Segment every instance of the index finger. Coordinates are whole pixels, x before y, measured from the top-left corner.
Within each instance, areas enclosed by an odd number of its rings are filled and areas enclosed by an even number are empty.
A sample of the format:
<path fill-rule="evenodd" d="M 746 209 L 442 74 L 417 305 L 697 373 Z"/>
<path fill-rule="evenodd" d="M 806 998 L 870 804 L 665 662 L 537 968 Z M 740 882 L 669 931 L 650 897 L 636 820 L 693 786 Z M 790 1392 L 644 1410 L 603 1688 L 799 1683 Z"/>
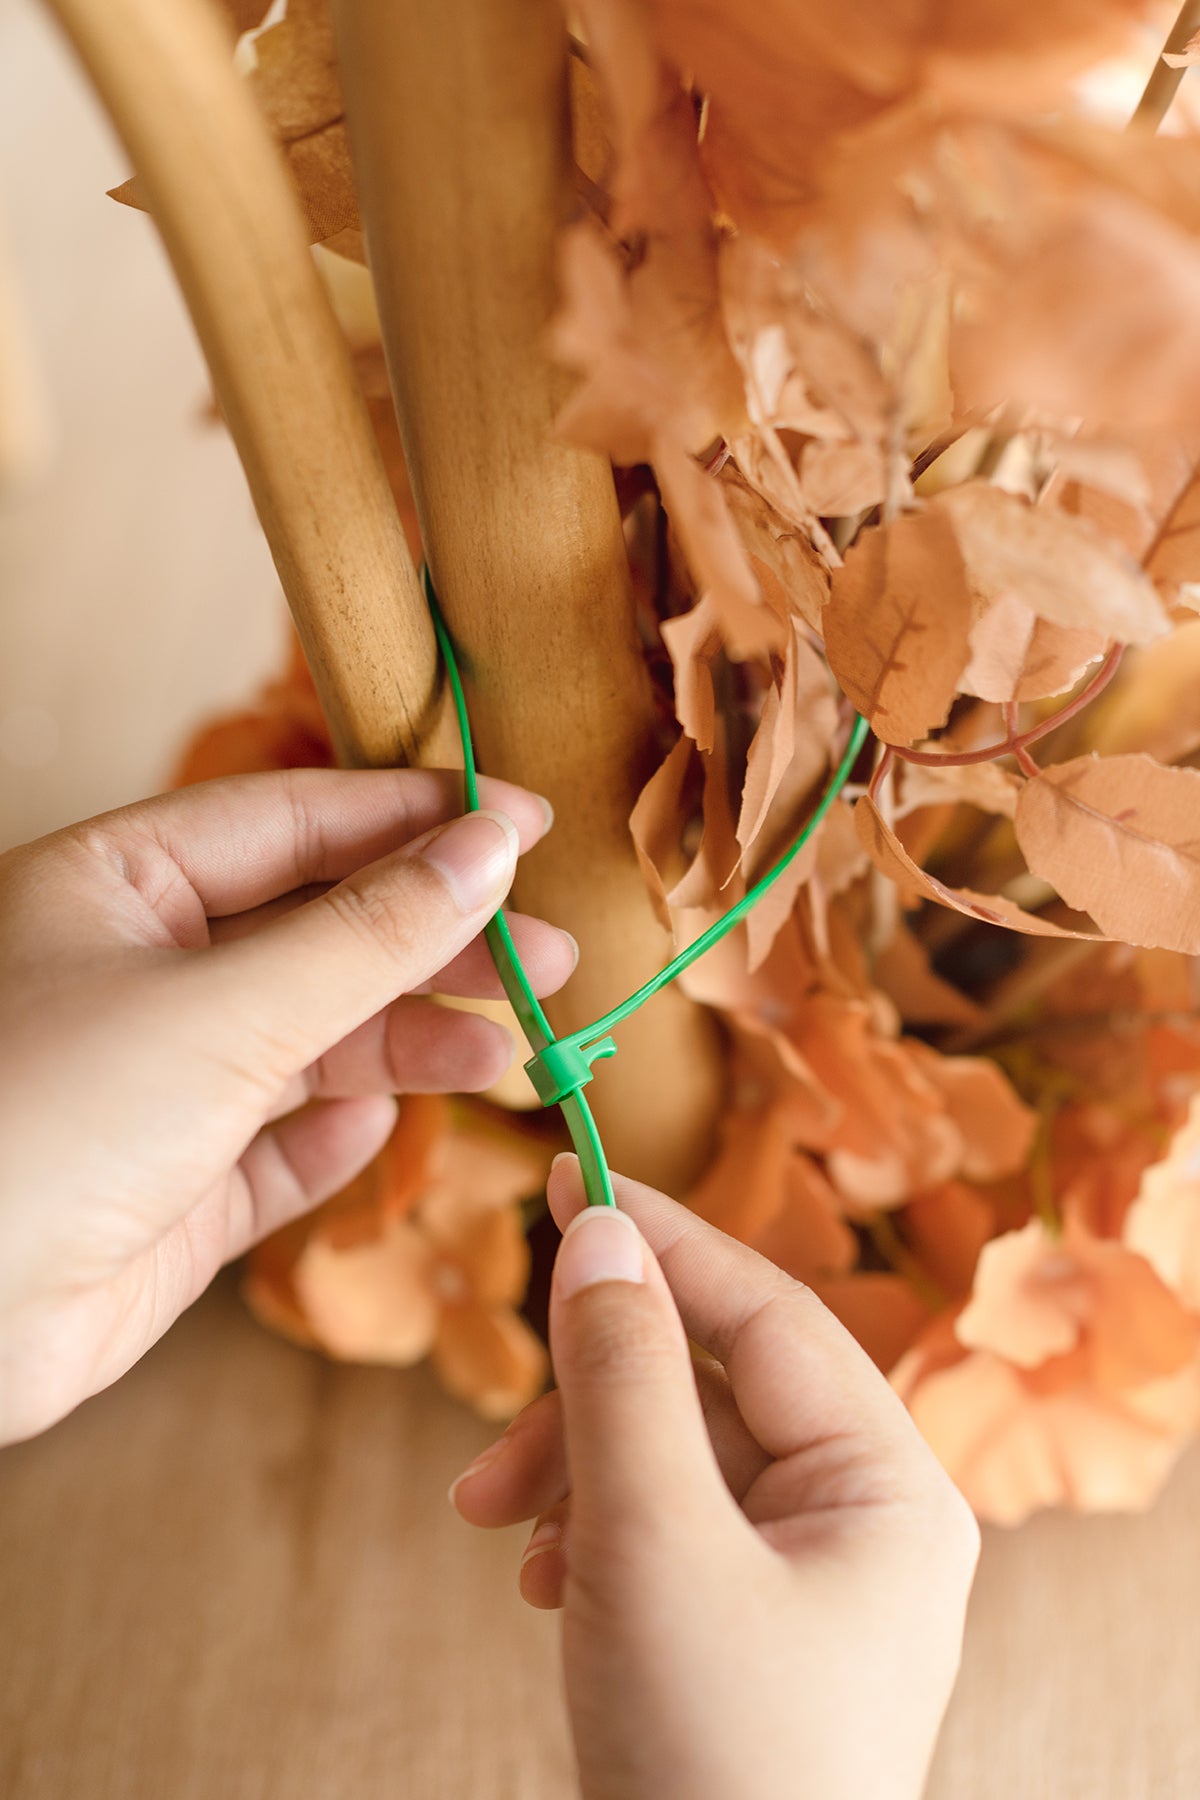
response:
<path fill-rule="evenodd" d="M 919 1441 L 903 1404 L 865 1352 L 816 1296 L 752 1249 L 732 1239 L 654 1189 L 614 1173 L 613 1186 L 618 1205 L 633 1218 L 662 1267 L 689 1337 L 724 1363 L 742 1417 L 757 1441 L 773 1458 L 782 1459 L 822 1441 L 858 1435 L 903 1452 Z M 577 1159 L 565 1154 L 556 1160 L 548 1185 L 548 1201 L 561 1229 L 585 1204 Z"/>
<path fill-rule="evenodd" d="M 167 859 L 181 872 L 210 917 L 220 918 L 252 909 L 309 884 L 337 882 L 462 811 L 461 771 L 412 769 L 354 771 L 301 769 L 223 778 L 181 789 L 114 811 L 75 829 L 113 848 L 134 880 L 140 852 Z M 553 818 L 548 803 L 528 790 L 495 778 L 480 778 L 480 804 L 485 808 L 504 812 L 515 824 L 522 854 L 540 840 Z"/>

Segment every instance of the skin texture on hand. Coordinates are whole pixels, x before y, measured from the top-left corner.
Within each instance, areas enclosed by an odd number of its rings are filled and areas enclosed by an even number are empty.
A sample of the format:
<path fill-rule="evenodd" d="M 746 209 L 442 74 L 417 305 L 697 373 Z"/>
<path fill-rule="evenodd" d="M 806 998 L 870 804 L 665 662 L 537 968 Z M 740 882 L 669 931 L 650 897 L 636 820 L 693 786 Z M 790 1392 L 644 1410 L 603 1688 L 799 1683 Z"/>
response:
<path fill-rule="evenodd" d="M 559 1387 L 531 1405 L 451 1490 L 461 1516 L 483 1527 L 536 1520 L 520 1575 L 522 1594 L 533 1606 L 562 1607 L 566 1689 L 585 1800 L 918 1800 L 957 1669 L 965 1611 L 980 1540 L 973 1518 L 892 1391 L 858 1345 L 808 1290 L 653 1190 L 616 1178 L 620 1215 L 584 1204 L 575 1158 L 561 1157 L 551 1177 L 550 1204 L 564 1235 L 551 1297 L 551 1345 Z"/>
<path fill-rule="evenodd" d="M 538 796 L 497 780 L 480 784 L 485 814 L 458 819 L 461 776 L 442 771 L 295 771 L 210 782 L 109 814 L 0 856 L 0 1442 L 40 1431 L 124 1372 L 206 1286 L 221 1265 L 342 1186 L 380 1149 L 394 1125 L 396 1092 L 484 1089 L 511 1061 L 512 1039 L 494 1022 L 420 998 L 430 992 L 498 996 L 501 990 L 479 932 L 509 890 L 518 856 L 545 835 L 551 812 Z M 540 994 L 555 992 L 575 967 L 574 940 L 540 920 L 509 916 L 518 946 Z"/>

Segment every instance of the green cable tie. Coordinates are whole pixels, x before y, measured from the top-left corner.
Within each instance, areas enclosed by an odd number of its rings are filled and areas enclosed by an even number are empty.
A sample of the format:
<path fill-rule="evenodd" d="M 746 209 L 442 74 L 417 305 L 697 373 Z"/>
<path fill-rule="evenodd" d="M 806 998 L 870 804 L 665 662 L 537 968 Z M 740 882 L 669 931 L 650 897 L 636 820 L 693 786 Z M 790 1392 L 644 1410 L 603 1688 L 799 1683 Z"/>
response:
<path fill-rule="evenodd" d="M 593 1023 L 563 1037 L 556 1037 L 519 957 L 503 912 L 499 910 L 485 927 L 485 938 L 507 997 L 535 1054 L 524 1065 L 542 1106 L 559 1105 L 581 1163 L 588 1203 L 615 1206 L 610 1175 L 596 1123 L 581 1089 L 592 1080 L 592 1062 L 616 1055 L 617 1045 L 609 1033 L 737 927 L 810 840 L 845 785 L 868 734 L 867 720 L 857 716 L 844 755 L 815 809 L 789 850 L 734 906 L 627 999 Z M 462 744 L 467 811 L 479 808 L 477 769 L 459 666 L 427 565 L 423 565 L 422 576 L 437 639 L 447 671 Z"/>

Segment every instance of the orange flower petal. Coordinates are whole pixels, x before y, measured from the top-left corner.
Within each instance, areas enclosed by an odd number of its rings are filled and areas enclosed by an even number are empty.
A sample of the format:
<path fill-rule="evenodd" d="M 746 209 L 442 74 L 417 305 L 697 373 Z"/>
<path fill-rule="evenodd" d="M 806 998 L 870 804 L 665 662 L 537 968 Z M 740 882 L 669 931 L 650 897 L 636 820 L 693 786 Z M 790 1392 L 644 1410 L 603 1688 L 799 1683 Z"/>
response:
<path fill-rule="evenodd" d="M 501 1306 L 462 1305 L 447 1308 L 438 1329 L 432 1357 L 440 1378 L 451 1393 L 473 1405 L 484 1417 L 497 1420 L 510 1418 L 542 1390 L 549 1368 L 547 1351 L 530 1327 L 512 1311 Z"/>
<path fill-rule="evenodd" d="M 426 1240 L 411 1222 L 400 1220 L 387 1222 L 376 1240 L 340 1250 L 316 1236 L 309 1240 L 296 1265 L 293 1278 L 297 1299 L 315 1337 L 328 1352 L 343 1359 L 407 1366 L 421 1359 L 433 1345 L 439 1309 L 432 1285 L 432 1252 Z"/>

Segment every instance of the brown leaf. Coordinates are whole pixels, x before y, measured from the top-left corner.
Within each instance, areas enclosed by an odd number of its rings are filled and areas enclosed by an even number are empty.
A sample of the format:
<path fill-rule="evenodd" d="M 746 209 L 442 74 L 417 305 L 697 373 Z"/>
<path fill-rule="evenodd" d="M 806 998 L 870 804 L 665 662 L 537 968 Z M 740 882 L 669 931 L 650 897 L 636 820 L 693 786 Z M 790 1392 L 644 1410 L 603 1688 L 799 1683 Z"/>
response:
<path fill-rule="evenodd" d="M 822 610 L 828 598 L 830 576 L 806 532 L 781 524 L 777 510 L 729 467 L 722 474 L 720 484 L 726 503 L 763 594 L 779 617 L 791 612 L 813 629 L 818 629 Z"/>
<path fill-rule="evenodd" d="M 722 639 L 711 600 L 703 597 L 686 613 L 662 622 L 661 635 L 670 655 L 675 674 L 675 709 L 680 725 L 701 751 L 713 749 L 715 733 L 715 698 L 711 665 L 721 651 Z"/>
<path fill-rule="evenodd" d="M 1171 636 L 1126 657 L 1122 664 L 1120 679 L 1085 716 L 1086 746 L 1103 754 L 1143 751 L 1166 765 L 1191 756 L 1200 748 L 1200 618 L 1179 626 Z"/>
<path fill-rule="evenodd" d="M 255 64 L 248 79 L 271 129 L 285 143 L 322 129 L 341 118 L 343 108 L 338 74 L 332 15 L 328 0 L 288 0 L 285 16 L 254 39 Z"/>
<path fill-rule="evenodd" d="M 900 1015 L 910 1027 L 926 1025 L 961 1027 L 970 1030 L 978 1028 L 986 1018 L 985 1011 L 955 987 L 934 972 L 924 945 L 899 919 L 887 943 L 875 958 L 873 972 L 875 980 L 896 1006 Z"/>
<path fill-rule="evenodd" d="M 1168 513 L 1159 526 L 1145 556 L 1146 570 L 1168 602 L 1179 602 L 1190 591 L 1193 600 L 1200 591 L 1200 457 L 1196 457 L 1191 468 L 1190 478 L 1181 486 Z"/>
<path fill-rule="evenodd" d="M 1014 823 L 1018 843 L 1032 871 L 1052 883 L 1069 905 L 1090 912 L 1106 935 L 1134 944 L 1200 954 L 1200 771 L 1166 768 L 1144 754 L 1099 758 L 1088 755 L 1047 769 L 1026 784 L 1018 801 Z"/>
<path fill-rule="evenodd" d="M 943 491 L 929 505 L 951 521 L 972 589 L 981 608 L 1013 598 L 1036 616 L 1073 632 L 1084 631 L 1139 645 L 1163 634 L 1169 625 L 1151 580 L 1120 549 L 1102 539 L 1086 521 L 1029 506 L 1025 500 L 987 482 L 973 481 Z"/>
<path fill-rule="evenodd" d="M 1027 702 L 1061 695 L 1075 687 L 1087 669 L 1104 655 L 1110 640 L 1105 634 L 1089 630 L 1072 630 L 1038 617 L 1024 602 L 1007 592 L 985 608 L 970 632 L 971 659 L 959 683 L 962 691 L 992 702 Z"/>
<path fill-rule="evenodd" d="M 229 17 L 238 35 L 258 27 L 269 9 L 272 0 L 218 0 L 219 6 Z"/>
<path fill-rule="evenodd" d="M 1101 938 L 1104 934 L 1061 927 L 1028 912 L 999 895 L 977 893 L 967 888 L 952 887 L 923 870 L 909 857 L 869 796 L 863 796 L 855 806 L 854 819 L 859 838 L 877 868 L 895 882 L 910 904 L 920 897 L 930 898 L 957 911 L 990 924 L 1037 936 L 1080 939 Z"/>
<path fill-rule="evenodd" d="M 669 931 L 672 922 L 666 892 L 682 875 L 681 827 L 691 808 L 685 807 L 684 796 L 694 770 L 695 746 L 684 734 L 640 792 L 630 817 L 630 830 L 636 853 L 657 916 Z"/>
<path fill-rule="evenodd" d="M 1181 50 L 1175 52 L 1167 51 L 1162 52 L 1162 61 L 1171 68 L 1185 68 L 1200 61 L 1200 31 L 1196 31 L 1187 41 Z"/>
<path fill-rule="evenodd" d="M 864 531 L 833 578 L 830 596 L 822 621 L 829 663 L 841 686 L 883 742 L 911 744 L 945 722 L 968 657 L 971 598 L 955 535 L 947 519 L 934 511 L 902 515 L 891 523 Z"/>

